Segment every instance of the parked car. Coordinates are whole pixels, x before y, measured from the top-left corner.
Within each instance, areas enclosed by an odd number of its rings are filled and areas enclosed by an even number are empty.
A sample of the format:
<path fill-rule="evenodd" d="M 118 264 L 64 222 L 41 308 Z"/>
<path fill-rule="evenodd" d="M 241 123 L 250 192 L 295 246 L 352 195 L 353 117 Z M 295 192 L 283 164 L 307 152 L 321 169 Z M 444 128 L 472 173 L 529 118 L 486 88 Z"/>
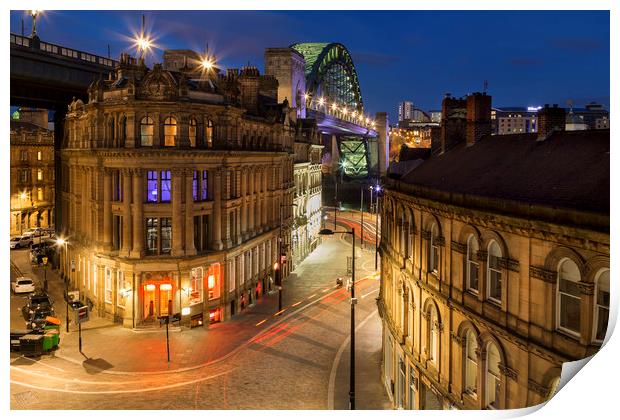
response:
<path fill-rule="evenodd" d="M 18 277 L 15 281 L 11 283 L 11 287 L 13 292 L 17 294 L 18 293 L 30 293 L 35 292 L 35 287 L 34 283 L 32 279 L 27 277 Z"/>
<path fill-rule="evenodd" d="M 38 308 L 29 313 L 29 318 L 26 319 L 26 328 L 30 328 L 34 330 L 40 330 L 44 328 L 47 323 L 46 318 L 49 316 L 54 318 L 55 314 L 53 308 L 49 307 L 44 307 L 42 308 Z"/>
<path fill-rule="evenodd" d="M 31 317 L 34 312 L 39 309 L 43 309 L 47 308 L 53 310 L 53 301 L 46 293 L 42 292 L 36 292 L 36 293 L 29 295 L 27 303 L 22 308 L 22 315 L 27 322 Z"/>
<path fill-rule="evenodd" d="M 13 249 L 30 246 L 33 242 L 33 237 L 29 235 L 23 235 L 12 238 L 10 241 L 10 248 Z"/>

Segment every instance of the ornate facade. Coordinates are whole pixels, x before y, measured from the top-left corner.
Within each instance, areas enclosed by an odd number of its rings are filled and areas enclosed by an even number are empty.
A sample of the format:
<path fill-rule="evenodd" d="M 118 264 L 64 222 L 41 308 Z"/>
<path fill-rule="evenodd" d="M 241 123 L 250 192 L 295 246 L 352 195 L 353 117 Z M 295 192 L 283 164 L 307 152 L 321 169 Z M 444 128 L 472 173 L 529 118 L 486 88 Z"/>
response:
<path fill-rule="evenodd" d="M 41 227 L 45 228 L 54 226 L 54 144 L 53 131 L 48 130 L 47 110 L 28 110 L 24 109 L 17 112 L 10 125 L 10 202 L 11 212 L 10 235 L 18 235 L 34 227 Z"/>
<path fill-rule="evenodd" d="M 412 409 L 498 409 L 521 408 L 545 402 L 555 392 L 563 363 L 593 355 L 600 347 L 606 333 L 609 304 L 609 130 L 574 133 L 544 131 L 543 137 L 532 134 L 499 136 L 476 135 L 472 128 L 465 141 L 435 155 L 400 180 L 386 179 L 382 209 L 381 252 L 382 280 L 378 305 L 384 326 L 382 377 L 394 406 Z M 468 123 L 475 126 L 477 121 L 468 114 Z"/>
<path fill-rule="evenodd" d="M 61 214 L 63 231 L 68 239 L 63 271 L 69 276 L 71 284 L 93 302 L 99 314 L 112 317 L 127 326 L 147 324 L 158 316 L 180 312 L 188 319 L 223 320 L 252 304 L 260 295 L 273 288 L 272 268 L 277 259 L 280 208 L 285 222 L 290 225 L 293 196 L 293 147 L 299 132 L 294 110 L 277 100 L 277 82 L 273 77 L 261 76 L 256 68 L 230 69 L 223 76 L 216 68 L 202 74 L 188 59 L 182 68 L 156 64 L 152 69 L 124 54 L 115 74 L 107 80 L 95 81 L 89 90 L 88 104 L 77 100 L 70 105 L 65 124 L 65 135 L 61 154 L 62 168 Z M 288 274 L 290 264 L 282 268 L 284 276 Z"/>

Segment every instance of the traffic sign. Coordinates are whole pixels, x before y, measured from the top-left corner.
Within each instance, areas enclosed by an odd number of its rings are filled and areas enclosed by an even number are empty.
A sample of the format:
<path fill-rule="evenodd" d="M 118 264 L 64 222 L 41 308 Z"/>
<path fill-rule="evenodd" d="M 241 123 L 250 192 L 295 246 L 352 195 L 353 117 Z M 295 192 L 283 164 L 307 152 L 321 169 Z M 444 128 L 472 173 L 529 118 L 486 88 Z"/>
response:
<path fill-rule="evenodd" d="M 85 306 L 80 306 L 75 309 L 74 308 L 75 316 L 75 323 L 80 324 L 89 320 L 89 311 L 88 306 L 84 305 Z"/>

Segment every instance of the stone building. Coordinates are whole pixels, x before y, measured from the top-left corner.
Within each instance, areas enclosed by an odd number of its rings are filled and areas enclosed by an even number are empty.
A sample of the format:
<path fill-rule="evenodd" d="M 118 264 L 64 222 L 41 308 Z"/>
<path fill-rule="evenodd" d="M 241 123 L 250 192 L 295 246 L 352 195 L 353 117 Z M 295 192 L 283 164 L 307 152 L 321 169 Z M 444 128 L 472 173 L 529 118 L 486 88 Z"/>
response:
<path fill-rule="evenodd" d="M 61 229 L 68 241 L 63 269 L 73 285 L 94 303 L 97 311 L 130 327 L 150 323 L 158 316 L 180 312 L 191 322 L 223 320 L 253 304 L 256 298 L 273 288 L 272 271 L 277 258 L 280 208 L 287 226 L 291 223 L 293 195 L 293 148 L 298 132 L 295 112 L 284 102 L 278 103 L 277 82 L 273 77 L 260 75 L 257 68 L 228 69 L 225 75 L 215 68 L 201 73 L 197 66 L 157 64 L 151 69 L 124 54 L 115 72 L 108 80 L 98 80 L 90 86 L 88 104 L 76 100 L 69 106 L 62 149 Z M 285 241 L 290 241 L 290 232 L 284 231 Z M 290 269 L 288 264 L 283 268 L 285 277 Z M 171 54 L 177 63 L 179 54 Z"/>
<path fill-rule="evenodd" d="M 294 217 L 291 227 L 291 247 L 288 253 L 292 258 L 293 267 L 300 263 L 319 243 L 320 239 L 318 232 L 321 227 L 321 204 L 322 182 L 321 163 L 322 145 L 321 136 L 317 129 L 315 120 L 306 118 L 306 102 L 304 98 L 306 91 L 306 76 L 304 71 L 306 64 L 304 56 L 293 48 L 267 48 L 265 52 L 265 73 L 276 78 L 278 82 L 278 97 L 287 100 L 295 111 L 297 117 L 298 133 L 294 147 L 294 183 L 295 187 L 293 213 Z"/>
<path fill-rule="evenodd" d="M 610 243 L 609 231 L 610 181 L 609 130 L 570 132 L 554 130 L 556 109 L 542 109 L 541 114 L 550 113 L 550 118 L 539 118 L 539 133 L 490 136 L 487 117 L 468 115 L 472 110 L 489 108 L 487 102 L 467 107 L 466 129 L 457 143 L 445 139 L 440 143 L 448 145 L 401 179 L 385 178 L 382 212 L 381 287 L 378 305 L 383 325 L 382 378 L 395 407 L 413 409 L 509 409 L 536 405 L 550 398 L 558 383 L 563 363 L 596 354 L 606 334 L 609 309 Z"/>
<path fill-rule="evenodd" d="M 30 109 L 20 109 L 15 113 L 10 125 L 10 204 L 11 212 L 10 235 L 18 235 L 34 227 L 52 227 L 54 223 L 54 146 L 53 131 L 48 129 L 48 118 L 46 110 Z"/>

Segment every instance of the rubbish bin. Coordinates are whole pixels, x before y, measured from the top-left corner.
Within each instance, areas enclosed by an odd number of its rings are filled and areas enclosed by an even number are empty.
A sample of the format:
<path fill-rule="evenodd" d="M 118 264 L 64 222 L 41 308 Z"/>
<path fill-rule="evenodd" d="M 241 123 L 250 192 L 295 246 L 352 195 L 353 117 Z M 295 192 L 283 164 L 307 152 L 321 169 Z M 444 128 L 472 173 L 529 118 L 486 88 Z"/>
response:
<path fill-rule="evenodd" d="M 20 338 L 32 332 L 32 330 L 28 329 L 30 330 L 11 330 L 10 333 L 10 351 L 20 351 Z"/>
<path fill-rule="evenodd" d="M 59 343 L 60 335 L 60 331 L 58 325 L 47 325 L 44 329 L 45 333 L 44 334 L 44 345 L 43 347 L 46 352 L 50 350 L 58 347 Z M 46 345 L 46 341 L 48 342 Z"/>
<path fill-rule="evenodd" d="M 43 343 L 44 335 L 28 334 L 20 337 L 20 349 L 23 354 L 27 356 L 40 356 L 43 351 Z"/>

